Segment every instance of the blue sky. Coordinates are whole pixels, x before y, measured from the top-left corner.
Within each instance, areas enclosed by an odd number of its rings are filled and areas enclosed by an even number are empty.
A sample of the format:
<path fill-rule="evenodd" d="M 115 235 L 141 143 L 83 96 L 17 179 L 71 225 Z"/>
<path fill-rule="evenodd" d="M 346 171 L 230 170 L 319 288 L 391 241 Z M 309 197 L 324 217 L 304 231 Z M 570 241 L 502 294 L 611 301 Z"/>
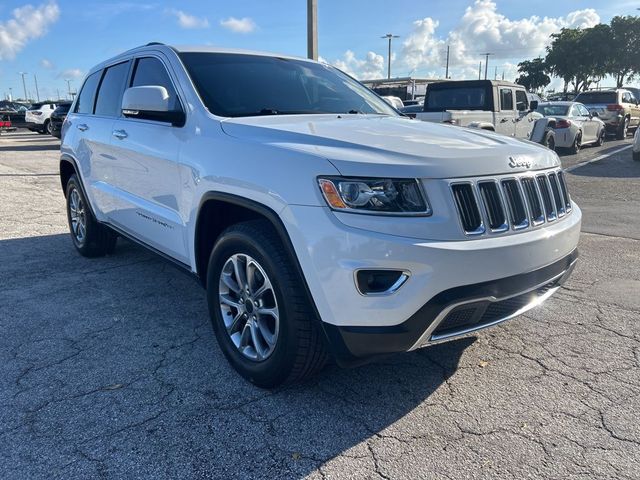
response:
<path fill-rule="evenodd" d="M 72 90 L 78 87 L 85 72 L 93 65 L 126 49 L 152 41 L 180 44 L 207 44 L 278 52 L 306 56 L 306 0 L 168 1 L 146 1 L 16 0 L 3 0 L 0 6 L 0 97 L 12 90 L 14 97 L 23 96 L 22 82 L 18 72 L 27 72 L 27 89 L 35 96 L 34 74 L 37 75 L 41 98 L 54 96 L 67 90 L 66 78 L 71 79 Z M 549 35 L 563 26 L 589 26 L 600 21 L 608 22 L 613 15 L 636 14 L 640 0 L 581 1 L 516 0 L 319 0 L 319 51 L 322 58 L 361 78 L 386 75 L 386 41 L 378 37 L 388 32 L 401 36 L 394 44 L 393 75 L 444 76 L 444 54 L 447 45 L 451 45 L 451 70 L 454 78 L 474 77 L 483 51 L 496 52 L 490 63 L 490 72 L 497 66 L 499 74 L 504 70 L 506 78 L 513 79 L 517 62 L 543 52 Z"/>

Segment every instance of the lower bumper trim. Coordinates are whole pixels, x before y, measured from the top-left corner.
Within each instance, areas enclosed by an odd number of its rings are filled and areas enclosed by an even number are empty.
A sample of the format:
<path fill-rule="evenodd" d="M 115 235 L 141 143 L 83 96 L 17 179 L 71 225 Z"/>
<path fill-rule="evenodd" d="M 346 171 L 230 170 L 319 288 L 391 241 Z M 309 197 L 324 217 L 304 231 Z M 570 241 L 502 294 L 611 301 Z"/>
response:
<path fill-rule="evenodd" d="M 471 332 L 497 324 L 519 315 L 540 304 L 555 292 L 569 277 L 577 261 L 578 253 L 576 248 L 570 254 L 550 265 L 531 272 L 491 281 L 457 287 L 443 291 L 432 298 L 411 317 L 399 325 L 381 327 L 339 326 L 323 323 L 324 329 L 338 363 L 344 366 L 351 366 L 366 363 L 373 357 L 411 350 L 430 342 L 443 340 Z M 450 319 L 451 314 L 457 314 L 457 318 Z"/>

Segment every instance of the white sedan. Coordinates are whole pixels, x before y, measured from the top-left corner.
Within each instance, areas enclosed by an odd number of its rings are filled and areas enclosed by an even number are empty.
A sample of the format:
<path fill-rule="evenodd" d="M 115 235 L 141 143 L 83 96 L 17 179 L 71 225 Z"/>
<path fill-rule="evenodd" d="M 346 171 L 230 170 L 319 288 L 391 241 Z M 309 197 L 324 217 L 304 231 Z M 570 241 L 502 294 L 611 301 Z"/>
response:
<path fill-rule="evenodd" d="M 633 160 L 636 161 L 640 161 L 640 127 L 638 130 L 637 128 L 634 137 L 634 141 L 632 149 L 633 151 Z"/>
<path fill-rule="evenodd" d="M 583 145 L 592 144 L 599 146 L 603 144 L 606 135 L 604 122 L 597 117 L 597 115 L 592 115 L 583 104 L 576 102 L 546 102 L 538 104 L 537 111 L 547 117 L 552 117 L 556 120 L 554 128 L 556 147 L 571 149 L 572 153 L 578 153 L 580 149 Z"/>

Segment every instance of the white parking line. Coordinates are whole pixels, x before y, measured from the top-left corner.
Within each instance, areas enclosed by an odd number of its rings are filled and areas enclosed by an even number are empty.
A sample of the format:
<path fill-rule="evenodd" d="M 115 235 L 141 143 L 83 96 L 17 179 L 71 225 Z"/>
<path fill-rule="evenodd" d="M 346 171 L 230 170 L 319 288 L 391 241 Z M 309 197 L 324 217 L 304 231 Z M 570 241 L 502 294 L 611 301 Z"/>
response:
<path fill-rule="evenodd" d="M 569 172 L 576 169 L 592 163 L 594 163 L 614 155 L 623 151 L 631 148 L 633 145 L 625 145 L 613 151 L 599 156 L 593 159 L 586 161 L 581 162 L 571 166 L 565 169 L 565 171 Z"/>

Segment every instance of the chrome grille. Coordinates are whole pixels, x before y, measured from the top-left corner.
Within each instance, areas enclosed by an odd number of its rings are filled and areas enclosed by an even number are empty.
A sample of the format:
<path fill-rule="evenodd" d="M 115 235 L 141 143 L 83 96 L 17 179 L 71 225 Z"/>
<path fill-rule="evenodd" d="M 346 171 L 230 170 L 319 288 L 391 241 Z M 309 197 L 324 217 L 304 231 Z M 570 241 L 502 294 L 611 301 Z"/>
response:
<path fill-rule="evenodd" d="M 535 175 L 527 174 L 494 179 L 484 178 L 471 181 L 452 181 L 450 185 L 462 228 L 467 235 L 497 234 L 510 230 L 519 231 L 538 226 L 564 216 L 571 211 L 571 202 L 563 173 L 557 170 Z"/>

